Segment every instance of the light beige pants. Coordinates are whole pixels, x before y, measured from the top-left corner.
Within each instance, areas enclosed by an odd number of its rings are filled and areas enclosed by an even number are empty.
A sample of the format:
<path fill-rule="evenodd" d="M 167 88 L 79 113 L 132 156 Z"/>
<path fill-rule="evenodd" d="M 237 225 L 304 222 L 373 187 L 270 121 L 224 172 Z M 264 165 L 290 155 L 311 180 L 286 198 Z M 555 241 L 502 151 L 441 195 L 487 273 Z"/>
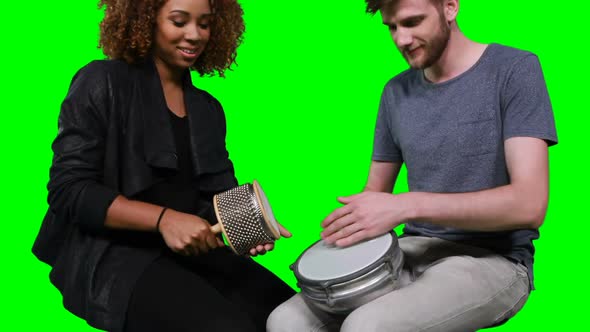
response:
<path fill-rule="evenodd" d="M 360 332 L 385 331 L 398 332 L 421 331 L 452 332 L 473 331 L 505 321 L 521 309 L 529 296 L 529 282 L 526 267 L 512 262 L 503 257 L 484 249 L 459 244 L 435 238 L 419 237 L 407 237 L 399 239 L 400 247 L 404 253 L 405 264 L 402 274 L 402 287 L 358 308 L 347 316 L 337 316 L 318 311 L 307 306 L 299 293 L 275 309 L 271 314 L 267 322 L 267 331 L 272 332 L 294 331 L 298 332 L 325 331 Z"/>

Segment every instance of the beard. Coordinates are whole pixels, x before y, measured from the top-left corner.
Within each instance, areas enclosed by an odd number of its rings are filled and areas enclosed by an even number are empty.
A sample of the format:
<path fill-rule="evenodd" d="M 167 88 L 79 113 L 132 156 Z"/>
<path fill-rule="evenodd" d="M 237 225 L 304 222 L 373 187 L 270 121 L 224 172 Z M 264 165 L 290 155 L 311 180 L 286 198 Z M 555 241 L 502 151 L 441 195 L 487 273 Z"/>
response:
<path fill-rule="evenodd" d="M 439 29 L 435 35 L 431 39 L 427 41 L 423 47 L 424 52 L 423 59 L 416 59 L 419 61 L 412 61 L 407 54 L 403 52 L 404 57 L 410 66 L 414 69 L 424 69 L 430 67 L 438 61 L 444 52 L 448 44 L 450 37 L 451 29 L 446 23 L 445 17 L 441 15 Z"/>

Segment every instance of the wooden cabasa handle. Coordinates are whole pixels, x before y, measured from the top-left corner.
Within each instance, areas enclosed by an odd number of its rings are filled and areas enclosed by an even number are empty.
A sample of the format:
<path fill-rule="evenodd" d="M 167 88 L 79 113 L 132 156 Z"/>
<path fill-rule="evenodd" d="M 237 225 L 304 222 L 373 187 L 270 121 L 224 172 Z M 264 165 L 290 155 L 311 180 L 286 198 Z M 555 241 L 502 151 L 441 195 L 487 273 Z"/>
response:
<path fill-rule="evenodd" d="M 209 229 L 215 234 L 218 234 L 222 232 L 221 225 L 222 224 L 218 223 L 214 225 Z"/>

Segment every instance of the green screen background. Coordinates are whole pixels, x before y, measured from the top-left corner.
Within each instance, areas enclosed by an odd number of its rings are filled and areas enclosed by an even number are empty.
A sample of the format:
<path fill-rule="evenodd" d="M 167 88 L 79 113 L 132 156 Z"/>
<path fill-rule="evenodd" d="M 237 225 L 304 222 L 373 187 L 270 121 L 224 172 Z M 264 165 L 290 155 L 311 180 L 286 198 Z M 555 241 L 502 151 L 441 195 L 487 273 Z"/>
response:
<path fill-rule="evenodd" d="M 258 179 L 267 194 L 278 219 L 295 234 L 293 238 L 278 241 L 274 252 L 256 259 L 295 288 L 295 280 L 288 267 L 304 249 L 319 238 L 319 222 L 337 206 L 336 196 L 356 193 L 362 189 L 368 170 L 377 105 L 381 91 L 387 80 L 407 67 L 395 48 L 379 16 L 371 17 L 365 14 L 363 1 L 266 1 L 243 0 L 247 30 L 244 43 L 239 50 L 238 66 L 224 78 L 195 78 L 194 83 L 217 97 L 225 108 L 228 126 L 227 146 L 241 184 Z M 98 24 L 102 16 L 94 1 L 5 2 L 1 21 L 3 82 L 2 163 L 4 198 L 2 232 L 1 329 L 5 331 L 92 331 L 86 323 L 63 309 L 60 295 L 48 280 L 49 267 L 35 259 L 30 250 L 46 209 L 46 185 L 52 156 L 50 145 L 56 133 L 59 108 L 73 74 L 89 61 L 105 57 L 97 48 Z M 589 109 L 585 101 L 587 77 L 587 2 L 579 0 L 562 3 L 527 0 L 515 1 L 485 1 L 462 0 L 458 24 L 468 37 L 481 42 L 495 42 L 532 51 L 540 57 L 554 109 L 560 143 L 550 149 L 550 204 L 540 240 L 536 241 L 536 288 L 524 309 L 512 320 L 496 330 L 509 331 L 555 329 L 563 331 L 584 330 L 587 304 L 587 219 L 585 193 L 588 186 L 585 130 Z M 406 191 L 404 172 L 395 191 Z"/>

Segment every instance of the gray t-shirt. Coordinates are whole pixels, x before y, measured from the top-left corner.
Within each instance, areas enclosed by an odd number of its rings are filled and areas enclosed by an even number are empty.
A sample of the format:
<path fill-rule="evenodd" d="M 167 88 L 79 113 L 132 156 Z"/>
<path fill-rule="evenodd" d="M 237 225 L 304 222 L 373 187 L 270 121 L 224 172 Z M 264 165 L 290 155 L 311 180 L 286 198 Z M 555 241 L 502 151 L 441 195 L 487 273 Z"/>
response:
<path fill-rule="evenodd" d="M 425 80 L 422 70 L 410 69 L 398 75 L 387 83 L 382 95 L 376 127 L 372 159 L 376 161 L 403 162 L 407 167 L 409 191 L 441 193 L 454 193 L 480 191 L 508 184 L 509 180 L 504 151 L 504 140 L 513 137 L 533 137 L 543 139 L 550 145 L 557 144 L 557 139 L 552 109 L 538 58 L 532 53 L 496 44 L 490 44 L 477 63 L 464 73 L 446 82 L 435 84 Z M 539 237 L 538 230 L 524 230 L 493 232 L 481 232 L 467 231 L 415 221 L 405 224 L 404 234 L 437 237 L 487 248 L 527 266 L 532 285 L 532 267 L 534 251 L 533 240 Z"/>

